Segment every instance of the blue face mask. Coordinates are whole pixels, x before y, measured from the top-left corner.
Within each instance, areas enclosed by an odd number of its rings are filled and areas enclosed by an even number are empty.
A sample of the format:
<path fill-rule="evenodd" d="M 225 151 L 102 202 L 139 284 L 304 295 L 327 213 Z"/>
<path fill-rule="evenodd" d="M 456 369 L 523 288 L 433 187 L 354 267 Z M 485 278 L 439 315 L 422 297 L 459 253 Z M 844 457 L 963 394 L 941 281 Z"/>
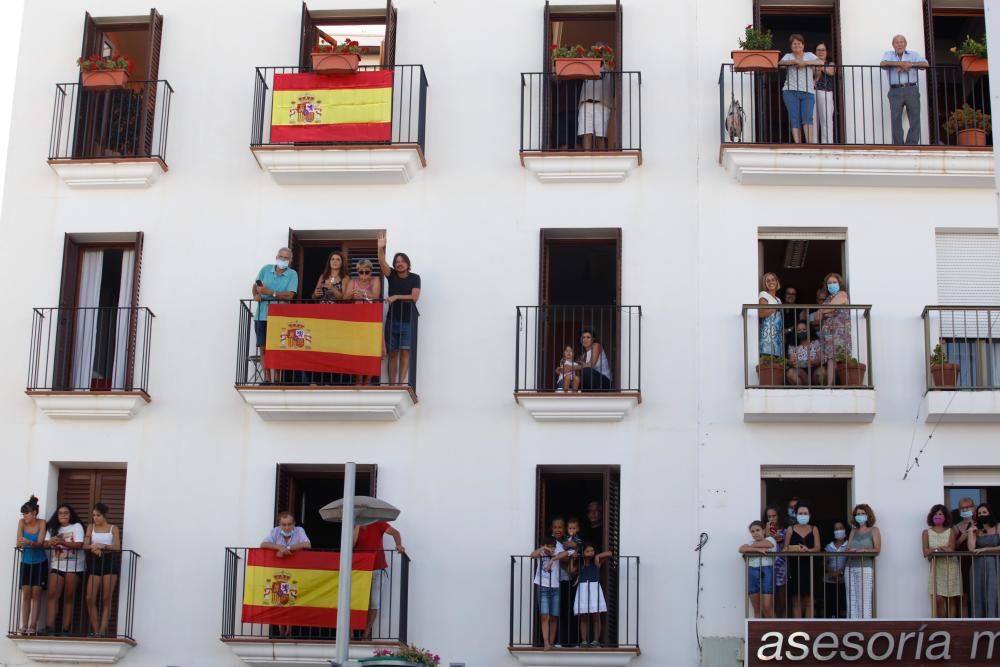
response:
<path fill-rule="evenodd" d="M 810 520 L 810 515 L 801 515 L 801 514 L 796 517 L 799 525 L 807 525 Z"/>
<path fill-rule="evenodd" d="M 828 283 L 827 286 L 827 290 L 830 295 L 834 296 L 839 293 L 840 289 L 840 285 L 837 283 Z"/>
<path fill-rule="evenodd" d="M 788 508 L 787 513 L 787 515 L 791 518 L 795 517 L 796 510 L 793 508 Z"/>
<path fill-rule="evenodd" d="M 868 520 L 868 516 L 866 515 L 858 515 L 854 517 L 857 524 L 862 525 L 862 526 L 866 524 Z"/>
<path fill-rule="evenodd" d="M 280 259 L 276 259 L 275 264 L 278 269 L 284 270 L 288 268 L 289 264 L 289 260 Z"/>
<path fill-rule="evenodd" d="M 846 536 L 846 530 L 839 529 L 834 531 L 834 537 L 837 539 L 844 539 Z"/>
<path fill-rule="evenodd" d="M 968 519 L 972 517 L 974 512 L 972 511 L 974 510 L 963 510 L 959 512 L 962 519 Z"/>

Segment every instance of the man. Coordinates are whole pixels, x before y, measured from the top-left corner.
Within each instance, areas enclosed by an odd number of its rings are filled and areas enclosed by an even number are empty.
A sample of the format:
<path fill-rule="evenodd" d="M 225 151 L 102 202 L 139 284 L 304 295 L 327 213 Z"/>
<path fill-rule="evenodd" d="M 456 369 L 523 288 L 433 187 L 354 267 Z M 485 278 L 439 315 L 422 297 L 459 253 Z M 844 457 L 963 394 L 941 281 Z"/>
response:
<path fill-rule="evenodd" d="M 287 511 L 281 511 L 278 516 L 278 525 L 273 528 L 260 545 L 261 549 L 275 550 L 277 558 L 286 558 L 291 556 L 295 551 L 311 549 L 311 544 L 303 528 L 295 525 L 294 515 Z M 278 631 L 281 637 L 291 637 L 291 625 L 278 625 Z"/>
<path fill-rule="evenodd" d="M 405 253 L 399 252 L 395 253 L 391 266 L 386 260 L 386 237 L 384 231 L 377 235 L 379 265 L 388 282 L 387 299 L 389 306 L 385 331 L 385 337 L 389 356 L 388 365 L 388 382 L 392 385 L 409 383 L 411 348 L 413 344 L 413 326 L 415 322 L 415 304 L 419 299 L 421 288 L 420 275 L 410 272 L 411 264 L 409 258 Z"/>
<path fill-rule="evenodd" d="M 289 267 L 292 257 L 291 249 L 282 246 L 278 252 L 274 263 L 266 265 L 259 270 L 252 291 L 253 300 L 259 302 L 255 322 L 255 331 L 261 363 L 264 372 L 265 382 L 272 381 L 277 377 L 277 373 L 263 366 L 266 343 L 268 308 L 269 303 L 284 300 L 290 300 L 296 297 L 298 285 L 298 274 Z"/>
<path fill-rule="evenodd" d="M 975 524 L 976 503 L 971 497 L 962 497 L 958 505 L 958 520 L 954 522 L 952 529 L 955 534 L 955 551 L 968 552 L 968 532 Z M 967 556 L 960 559 L 962 586 L 962 603 L 960 613 L 961 617 L 971 617 L 970 583 L 972 563 L 972 558 Z"/>
<path fill-rule="evenodd" d="M 379 609 L 382 595 L 382 587 L 388 565 L 384 552 L 383 535 L 388 534 L 395 541 L 395 551 L 400 554 L 405 554 L 405 549 L 402 544 L 400 533 L 387 522 L 378 522 L 363 526 L 355 526 L 354 531 L 354 548 L 356 553 L 375 552 L 375 568 L 372 574 L 372 579 L 367 626 L 362 638 L 366 640 L 371 639 L 373 625 Z"/>
<path fill-rule="evenodd" d="M 592 501 L 587 504 L 586 514 L 588 523 L 587 527 L 583 532 L 585 541 L 594 545 L 597 552 L 603 551 L 604 544 L 603 519 L 603 508 L 601 502 L 597 501 Z"/>
<path fill-rule="evenodd" d="M 887 71 L 890 88 L 888 95 L 890 107 L 893 144 L 899 145 L 903 144 L 902 114 L 905 106 L 909 125 L 905 143 L 910 146 L 920 144 L 920 102 L 918 70 L 928 68 L 928 62 L 919 52 L 906 50 L 907 40 L 903 35 L 895 35 L 892 40 L 893 49 L 884 53 L 880 66 Z"/>

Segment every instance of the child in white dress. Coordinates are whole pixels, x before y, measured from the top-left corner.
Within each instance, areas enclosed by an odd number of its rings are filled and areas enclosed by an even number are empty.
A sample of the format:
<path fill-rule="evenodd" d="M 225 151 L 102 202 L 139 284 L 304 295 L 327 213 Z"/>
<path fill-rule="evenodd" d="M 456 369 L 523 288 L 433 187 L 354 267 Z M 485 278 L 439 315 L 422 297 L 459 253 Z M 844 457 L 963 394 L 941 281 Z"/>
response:
<path fill-rule="evenodd" d="M 579 374 L 577 371 L 578 366 L 574 359 L 574 348 L 570 345 L 566 345 L 563 352 L 563 357 L 555 372 L 558 376 L 556 383 L 556 391 L 561 391 L 565 392 L 574 391 L 579 391 L 581 382 Z"/>
<path fill-rule="evenodd" d="M 611 553 L 607 552 L 598 555 L 593 544 L 586 544 L 583 548 L 576 595 L 573 606 L 574 615 L 579 617 L 581 646 L 587 646 L 588 627 L 592 627 L 592 635 L 588 646 L 600 646 L 599 638 L 602 630 L 602 614 L 607 612 L 606 602 L 600 581 L 600 562 L 602 558 L 610 557 Z"/>

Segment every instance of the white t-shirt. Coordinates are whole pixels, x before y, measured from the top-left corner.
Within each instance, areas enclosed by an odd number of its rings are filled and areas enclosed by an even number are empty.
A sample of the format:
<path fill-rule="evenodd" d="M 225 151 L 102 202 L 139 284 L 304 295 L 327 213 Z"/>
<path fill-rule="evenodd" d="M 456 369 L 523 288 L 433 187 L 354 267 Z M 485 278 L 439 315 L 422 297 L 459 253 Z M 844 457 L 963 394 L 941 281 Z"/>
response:
<path fill-rule="evenodd" d="M 752 556 L 747 559 L 747 566 L 756 568 L 772 566 L 774 562 L 774 558 L 761 556 Z M 765 539 L 772 544 L 769 551 L 773 552 L 777 552 L 777 545 L 776 541 L 772 536 L 768 535 Z M 751 546 L 755 543 L 751 541 L 747 544 Z"/>
<path fill-rule="evenodd" d="M 536 571 L 533 583 L 548 588 L 558 588 L 560 581 L 564 580 L 569 581 L 569 574 L 563 570 L 559 561 L 555 561 L 551 570 L 546 569 L 554 556 L 566 551 L 562 544 L 557 540 L 555 544 L 555 549 L 552 557 L 544 555 L 539 558 L 539 565 Z"/>
<path fill-rule="evenodd" d="M 50 553 L 50 567 L 61 572 L 82 572 L 85 568 L 85 553 L 80 549 L 51 548 Z M 77 523 L 67 526 L 61 526 L 55 536 L 69 541 L 82 544 L 84 542 L 85 532 L 81 524 Z"/>
<path fill-rule="evenodd" d="M 786 79 L 782 90 L 798 91 L 813 94 L 815 93 L 813 75 L 814 67 L 798 67 L 796 64 L 791 66 L 782 68 L 786 70 Z M 810 62 L 820 60 L 812 53 L 808 52 L 804 52 L 803 57 L 803 62 Z M 796 59 L 793 53 L 788 53 L 780 60 L 783 62 L 792 62 Z"/>

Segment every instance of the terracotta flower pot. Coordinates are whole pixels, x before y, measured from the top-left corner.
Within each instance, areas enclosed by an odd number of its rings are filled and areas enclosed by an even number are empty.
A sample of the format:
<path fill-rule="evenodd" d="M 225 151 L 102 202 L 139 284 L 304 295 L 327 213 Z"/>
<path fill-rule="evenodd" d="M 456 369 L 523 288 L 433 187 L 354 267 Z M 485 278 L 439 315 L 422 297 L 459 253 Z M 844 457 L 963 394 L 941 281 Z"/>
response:
<path fill-rule="evenodd" d="M 987 134 L 985 129 L 976 128 L 966 129 L 957 131 L 957 145 L 962 146 L 987 146 Z"/>
<path fill-rule="evenodd" d="M 969 55 L 961 55 L 960 62 L 963 73 L 973 75 L 979 75 L 988 73 L 988 57 Z"/>
<path fill-rule="evenodd" d="M 837 380 L 838 384 L 845 386 L 864 386 L 864 381 L 867 365 L 860 363 L 851 363 L 839 362 L 836 364 Z"/>
<path fill-rule="evenodd" d="M 931 364 L 931 374 L 933 381 L 935 387 L 956 387 L 960 367 L 958 364 L 946 363 L 941 364 Z"/>
<path fill-rule="evenodd" d="M 127 70 L 121 69 L 116 70 L 98 69 L 81 72 L 82 88 L 89 90 L 107 90 L 123 88 L 127 84 L 129 76 Z"/>
<path fill-rule="evenodd" d="M 598 58 L 556 58 L 554 62 L 554 69 L 555 77 L 559 79 L 601 79 L 601 71 L 602 59 Z"/>
<path fill-rule="evenodd" d="M 311 55 L 313 72 L 320 74 L 338 74 L 353 73 L 357 71 L 360 63 L 360 55 L 351 53 L 312 53 Z"/>
<path fill-rule="evenodd" d="M 768 362 L 763 362 L 758 365 L 756 369 L 758 374 L 760 386 L 783 386 L 785 383 L 785 366 Z"/>
<path fill-rule="evenodd" d="M 773 71 L 777 70 L 781 52 L 777 50 L 735 50 L 730 53 L 734 63 L 734 71 L 740 72 L 753 71 Z"/>

